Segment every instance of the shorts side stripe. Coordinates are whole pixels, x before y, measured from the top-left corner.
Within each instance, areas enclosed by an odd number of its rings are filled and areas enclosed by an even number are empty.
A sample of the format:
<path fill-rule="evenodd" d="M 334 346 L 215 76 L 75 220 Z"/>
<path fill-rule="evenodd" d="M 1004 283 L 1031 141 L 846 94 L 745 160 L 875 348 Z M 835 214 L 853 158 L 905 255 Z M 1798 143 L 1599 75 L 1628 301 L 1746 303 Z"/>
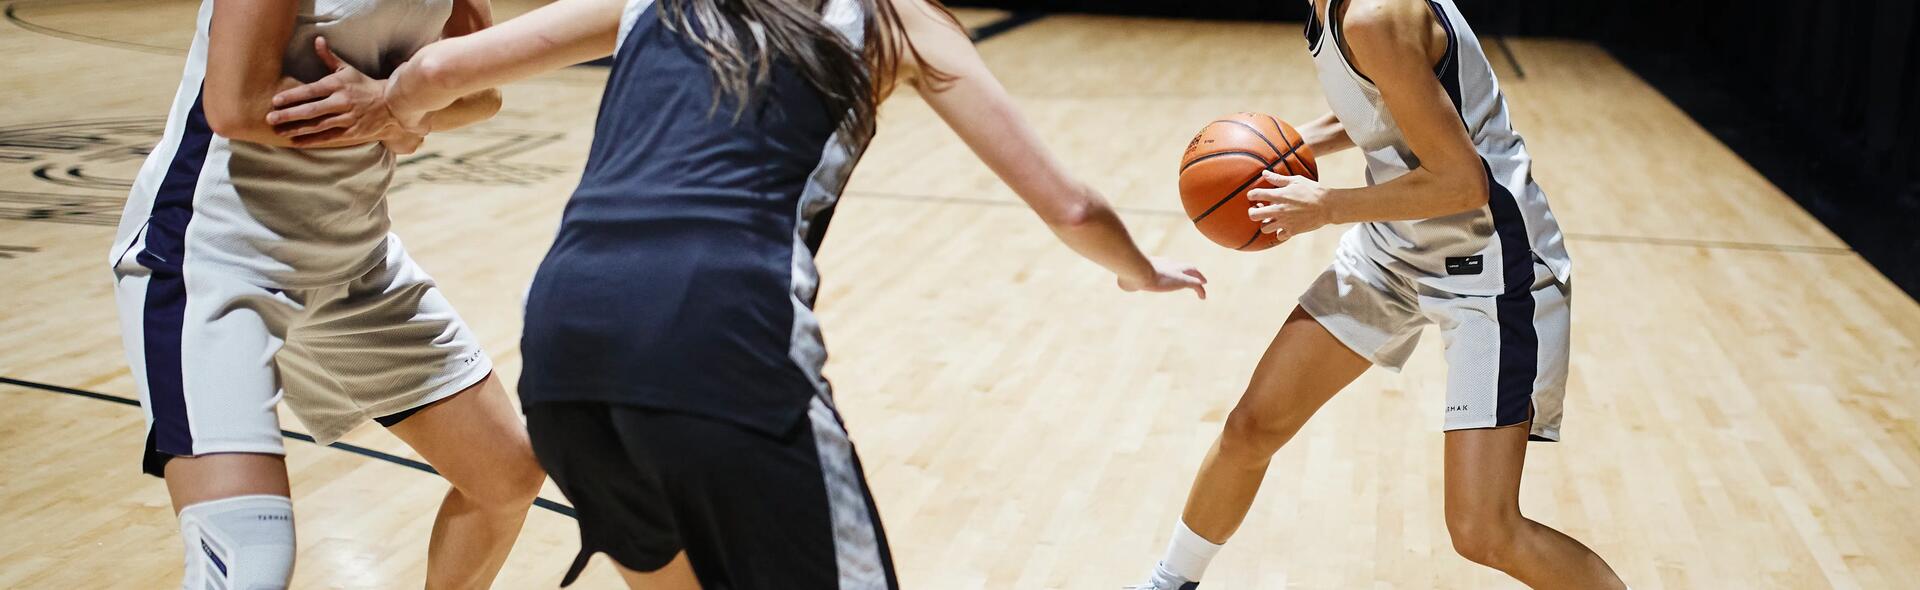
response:
<path fill-rule="evenodd" d="M 146 288 L 143 321 L 146 382 L 153 423 L 149 443 L 153 450 L 170 455 L 193 455 L 193 441 L 185 403 L 181 347 L 187 292 L 183 274 L 186 229 L 192 217 L 193 200 L 212 137 L 200 99 L 196 98 L 187 118 L 180 143 L 155 196 L 142 248 L 135 260 L 153 272 Z"/>
<path fill-rule="evenodd" d="M 873 524 L 872 528 L 877 539 L 879 555 L 883 568 L 888 590 L 899 590 L 895 566 L 891 557 L 891 550 L 878 511 L 877 504 L 873 497 L 856 449 L 852 453 L 854 470 L 860 485 L 860 490 L 864 500 L 868 517 Z"/>
<path fill-rule="evenodd" d="M 875 511 L 871 506 L 852 447 L 834 411 L 818 396 L 812 399 L 809 414 L 830 509 L 840 590 L 891 590 L 895 587 Z"/>
<path fill-rule="evenodd" d="M 1531 417 L 1533 387 L 1538 371 L 1539 338 L 1533 323 L 1535 308 L 1531 288 L 1534 281 L 1533 256 L 1525 225 L 1514 196 L 1493 178 L 1490 167 L 1487 167 L 1488 204 L 1501 250 L 1504 291 L 1495 298 L 1500 335 L 1500 354 L 1496 391 L 1496 425 L 1505 426 L 1523 423 Z"/>

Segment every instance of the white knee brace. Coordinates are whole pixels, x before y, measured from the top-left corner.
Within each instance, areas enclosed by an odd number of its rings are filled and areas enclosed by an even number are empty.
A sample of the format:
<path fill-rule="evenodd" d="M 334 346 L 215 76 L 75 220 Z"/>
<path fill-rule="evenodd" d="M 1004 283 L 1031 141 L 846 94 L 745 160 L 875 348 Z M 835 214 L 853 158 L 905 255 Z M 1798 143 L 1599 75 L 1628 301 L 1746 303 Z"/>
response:
<path fill-rule="evenodd" d="M 282 590 L 287 588 L 294 564 L 295 540 L 292 506 L 289 497 L 268 495 L 249 495 L 227 498 L 190 505 L 180 511 L 179 517 L 185 548 L 185 570 L 181 586 L 183 590 Z"/>

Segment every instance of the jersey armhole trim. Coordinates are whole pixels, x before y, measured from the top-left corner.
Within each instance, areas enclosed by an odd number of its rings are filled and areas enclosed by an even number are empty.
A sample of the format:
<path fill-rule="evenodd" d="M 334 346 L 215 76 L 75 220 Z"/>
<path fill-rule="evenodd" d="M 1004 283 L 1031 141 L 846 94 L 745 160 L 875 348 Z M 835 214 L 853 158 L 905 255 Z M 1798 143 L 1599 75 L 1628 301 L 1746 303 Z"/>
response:
<path fill-rule="evenodd" d="M 1453 71 L 1453 64 L 1458 61 L 1459 47 L 1458 36 L 1444 7 L 1434 0 L 1426 0 L 1431 12 L 1437 23 L 1441 25 L 1447 37 L 1447 48 L 1441 60 L 1432 67 L 1436 77 L 1444 77 L 1449 71 Z M 1349 73 L 1362 81 L 1377 94 L 1378 86 L 1372 79 L 1356 69 L 1344 48 L 1345 44 L 1340 33 L 1342 26 L 1338 11 L 1344 0 L 1329 0 L 1325 28 L 1333 40 L 1335 50 L 1340 51 L 1341 62 Z M 1312 53 L 1317 56 L 1324 42 L 1311 45 Z M 1311 13 L 1309 27 L 1313 26 L 1318 13 Z"/>
<path fill-rule="evenodd" d="M 1441 76 L 1452 69 L 1453 64 L 1458 61 L 1459 46 L 1458 37 L 1450 18 L 1441 4 L 1434 0 L 1426 0 L 1434 17 L 1443 28 L 1447 37 L 1447 48 L 1442 59 L 1434 67 L 1435 76 Z"/>
<path fill-rule="evenodd" d="M 1345 0 L 1328 0 L 1325 28 L 1327 32 L 1326 36 L 1331 38 L 1333 50 L 1339 52 L 1338 56 L 1344 68 L 1353 76 L 1363 83 L 1365 88 L 1378 94 L 1377 85 L 1367 76 L 1357 70 L 1352 63 L 1341 34 L 1342 22 L 1340 12 Z"/>

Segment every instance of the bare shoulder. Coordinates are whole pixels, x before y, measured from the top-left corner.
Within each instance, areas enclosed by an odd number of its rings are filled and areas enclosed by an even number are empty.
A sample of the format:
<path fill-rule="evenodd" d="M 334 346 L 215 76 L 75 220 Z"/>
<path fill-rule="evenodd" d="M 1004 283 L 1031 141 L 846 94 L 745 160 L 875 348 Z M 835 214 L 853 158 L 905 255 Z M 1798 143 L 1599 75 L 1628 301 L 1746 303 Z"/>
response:
<path fill-rule="evenodd" d="M 1361 63 L 1410 57 L 1409 52 L 1424 57 L 1431 42 L 1431 32 L 1434 25 L 1426 0 L 1351 0 L 1343 9 L 1340 19 L 1342 40 L 1346 43 L 1355 60 Z"/>
<path fill-rule="evenodd" d="M 1384 40 L 1425 31 L 1430 24 L 1430 13 L 1425 0 L 1352 0 L 1344 5 L 1339 16 L 1344 35 L 1355 38 L 1368 38 L 1372 40 Z"/>

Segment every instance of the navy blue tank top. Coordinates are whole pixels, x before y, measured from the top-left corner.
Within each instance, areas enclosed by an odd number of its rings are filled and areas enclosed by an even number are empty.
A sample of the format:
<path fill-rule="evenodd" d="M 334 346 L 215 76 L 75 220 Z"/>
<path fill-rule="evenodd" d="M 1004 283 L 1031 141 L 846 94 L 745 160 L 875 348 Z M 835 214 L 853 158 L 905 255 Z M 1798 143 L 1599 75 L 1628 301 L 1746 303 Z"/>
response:
<path fill-rule="evenodd" d="M 715 102 L 716 92 L 704 52 L 662 22 L 651 0 L 629 0 L 584 174 L 565 210 L 557 238 L 537 272 L 528 295 L 522 349 L 525 365 L 519 389 L 524 402 L 597 401 L 697 413 L 781 434 L 803 415 L 812 396 L 831 396 L 820 371 L 826 354 L 811 308 L 819 279 L 812 260 L 833 206 L 867 138 L 842 139 L 836 130 L 846 112 L 830 112 L 821 95 L 788 65 L 776 62 L 770 79 L 735 119 L 736 101 Z M 825 11 L 829 23 L 858 44 L 864 21 L 856 1 L 834 0 Z"/>

